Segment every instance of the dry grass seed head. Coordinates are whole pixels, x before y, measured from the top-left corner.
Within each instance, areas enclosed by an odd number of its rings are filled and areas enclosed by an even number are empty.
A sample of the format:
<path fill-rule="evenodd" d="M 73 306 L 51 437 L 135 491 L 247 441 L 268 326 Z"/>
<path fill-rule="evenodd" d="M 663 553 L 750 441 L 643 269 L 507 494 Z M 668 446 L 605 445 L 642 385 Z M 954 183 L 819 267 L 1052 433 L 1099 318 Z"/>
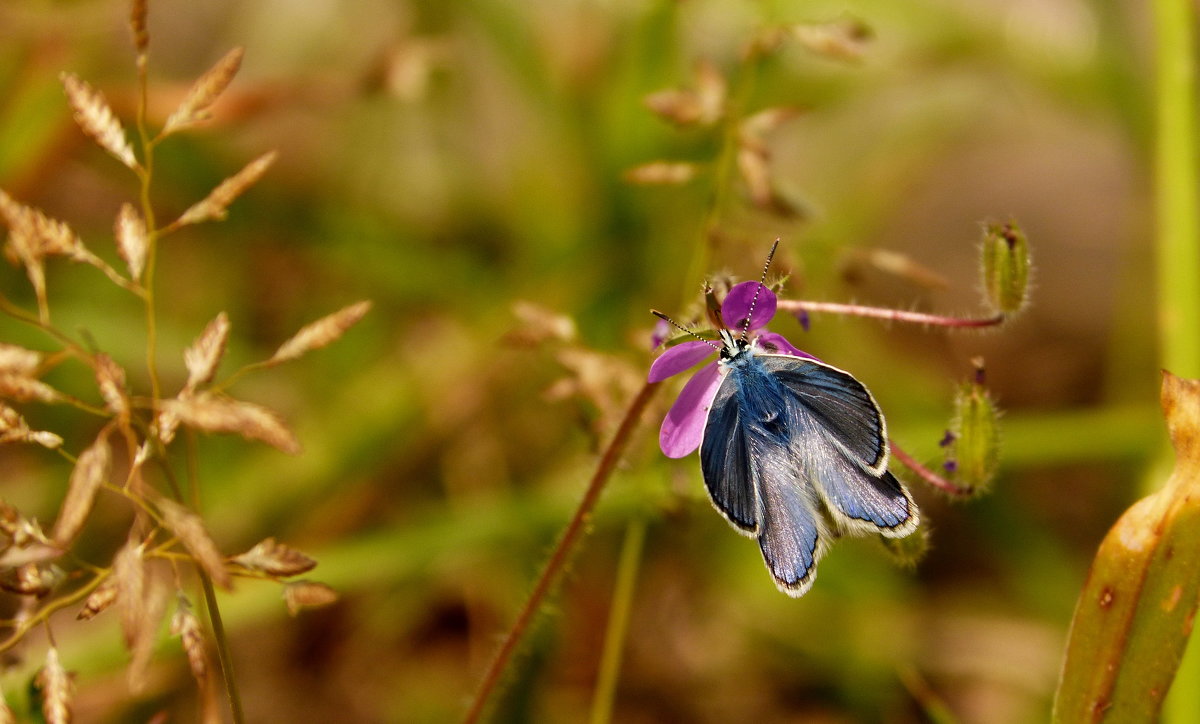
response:
<path fill-rule="evenodd" d="M 118 597 L 118 587 L 114 578 L 110 577 L 91 592 L 85 601 L 83 606 L 76 616 L 77 620 L 90 620 L 116 602 Z"/>
<path fill-rule="evenodd" d="M 337 600 L 338 594 L 333 588 L 323 583 L 308 581 L 296 581 L 286 585 L 284 591 L 284 598 L 290 614 L 294 616 L 304 609 L 320 607 L 331 604 Z"/>
<path fill-rule="evenodd" d="M 363 318 L 371 307 L 371 301 L 364 300 L 348 306 L 313 322 L 300 329 L 295 335 L 280 346 L 271 358 L 272 363 L 295 359 L 309 351 L 323 347 L 337 340 L 351 327 Z"/>
<path fill-rule="evenodd" d="M 130 410 L 126 389 L 126 373 L 110 356 L 98 353 L 95 357 L 95 372 L 98 387 L 107 409 L 119 419 L 124 420 L 128 418 Z"/>
<path fill-rule="evenodd" d="M 260 571 L 272 576 L 287 577 L 298 575 L 313 569 L 318 564 L 315 560 L 298 550 L 278 542 L 272 537 L 268 537 L 247 551 L 231 558 L 231 561 L 251 570 Z"/>
<path fill-rule="evenodd" d="M 93 443 L 80 454 L 69 480 L 68 491 L 53 530 L 52 537 L 55 544 L 61 547 L 67 546 L 81 530 L 89 515 L 97 492 L 109 475 L 112 459 L 106 427 Z"/>
<path fill-rule="evenodd" d="M 99 145 L 129 168 L 136 169 L 138 165 L 124 131 L 104 96 L 101 92 L 71 73 L 63 73 L 60 77 L 73 110 L 75 119 L 80 128 Z"/>
<path fill-rule="evenodd" d="M 275 412 L 261 406 L 209 392 L 163 401 L 163 411 L 176 416 L 182 424 L 202 432 L 237 433 L 246 438 L 262 441 L 290 454 L 298 454 L 301 450 L 299 442 Z"/>
<path fill-rule="evenodd" d="M 220 312 L 205 328 L 193 344 L 184 351 L 184 361 L 189 374 L 185 389 L 194 390 L 200 385 L 208 383 L 213 377 L 226 348 L 230 327 L 230 322 L 225 312 Z"/>
<path fill-rule="evenodd" d="M 178 607 L 171 620 L 170 629 L 171 634 L 180 637 L 182 647 L 187 657 L 193 677 L 203 686 L 208 676 L 209 666 L 202 628 L 189 603 L 181 595 Z"/>
<path fill-rule="evenodd" d="M 148 247 L 148 233 L 145 222 L 132 204 L 124 202 L 114 223 L 114 234 L 118 253 L 127 266 L 133 281 L 139 281 L 145 266 Z"/>
<path fill-rule="evenodd" d="M 164 136 L 186 126 L 205 120 L 209 117 L 207 110 L 219 97 L 228 86 L 240 68 L 244 53 L 244 48 L 235 47 L 227 53 L 195 82 L 179 106 L 166 121 L 163 131 Z"/>
<path fill-rule="evenodd" d="M 221 182 L 206 198 L 187 209 L 174 224 L 182 226 L 209 220 L 223 220 L 227 214 L 227 208 L 233 201 L 261 178 L 277 158 L 277 151 L 270 151 L 252 161 L 237 173 Z"/>
<path fill-rule="evenodd" d="M 112 579 L 115 584 L 116 596 L 121 614 L 122 630 L 127 647 L 133 649 L 141 634 L 146 618 L 146 566 L 143 554 L 143 547 L 137 539 L 131 536 L 114 557 Z"/>
<path fill-rule="evenodd" d="M 47 652 L 45 665 L 37 676 L 37 682 L 42 692 L 42 712 L 47 724 L 68 724 L 72 718 L 71 702 L 72 684 L 70 676 L 62 664 L 56 646 L 51 646 Z"/>
<path fill-rule="evenodd" d="M 42 354 L 38 352 L 14 345 L 0 342 L 0 372 L 14 373 L 23 376 L 34 377 L 42 361 Z"/>
<path fill-rule="evenodd" d="M 34 400 L 46 403 L 57 403 L 63 399 L 62 394 L 43 382 L 24 376 L 8 373 L 0 373 L 0 397 L 22 402 Z"/>
<path fill-rule="evenodd" d="M 147 24 L 147 0 L 134 0 L 131 4 L 130 21 L 130 27 L 135 49 L 140 56 L 145 53 L 148 47 L 149 39 Z"/>
<path fill-rule="evenodd" d="M 156 506 L 160 512 L 166 525 L 182 543 L 202 570 L 219 586 L 227 590 L 232 586 L 231 575 L 226 567 L 224 558 L 207 531 L 200 517 L 183 506 L 166 498 L 157 500 Z"/>

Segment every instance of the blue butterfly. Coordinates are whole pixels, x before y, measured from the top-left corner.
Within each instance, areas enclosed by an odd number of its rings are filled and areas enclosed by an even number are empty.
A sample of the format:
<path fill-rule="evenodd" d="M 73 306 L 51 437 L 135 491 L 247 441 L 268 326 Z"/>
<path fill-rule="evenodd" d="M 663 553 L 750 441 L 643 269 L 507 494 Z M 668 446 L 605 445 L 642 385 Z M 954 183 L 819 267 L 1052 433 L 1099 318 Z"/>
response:
<path fill-rule="evenodd" d="M 662 379 L 690 367 L 717 347 L 720 361 L 701 370 L 689 381 L 664 423 L 659 442 L 667 456 L 682 457 L 699 445 L 703 478 L 712 503 L 738 532 L 757 538 L 766 565 L 779 589 L 792 596 L 804 595 L 815 580 L 816 565 L 834 534 L 828 522 L 840 533 L 875 534 L 895 538 L 910 535 L 919 525 L 919 512 L 907 489 L 887 470 L 889 452 L 884 416 L 868 389 L 848 373 L 804 354 L 773 333 L 750 334 L 766 323 L 751 321 L 758 302 L 766 320 L 774 313 L 775 297 L 761 282 L 746 282 L 732 289 L 722 308 L 723 318 L 738 320 L 739 333 L 727 328 L 720 331 L 720 345 L 704 340 L 675 345 L 654 362 L 649 379 Z"/>

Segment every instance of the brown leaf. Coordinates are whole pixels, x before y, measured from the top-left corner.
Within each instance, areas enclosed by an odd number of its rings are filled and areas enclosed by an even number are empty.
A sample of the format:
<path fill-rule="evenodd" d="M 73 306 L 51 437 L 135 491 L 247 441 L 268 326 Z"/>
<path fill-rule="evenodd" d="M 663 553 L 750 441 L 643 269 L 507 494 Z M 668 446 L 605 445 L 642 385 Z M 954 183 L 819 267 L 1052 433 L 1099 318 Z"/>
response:
<path fill-rule="evenodd" d="M 280 362 L 295 359 L 312 350 L 326 346 L 339 338 L 351 327 L 363 318 L 371 307 L 371 301 L 364 300 L 348 306 L 309 324 L 300 329 L 295 335 L 280 346 L 271 358 L 271 362 Z"/>
<path fill-rule="evenodd" d="M 273 576 L 288 577 L 304 573 L 312 569 L 317 565 L 316 561 L 300 551 L 278 542 L 272 537 L 268 537 L 247 551 L 231 558 L 232 561 L 248 569 L 263 572 Z"/>
<path fill-rule="evenodd" d="M 202 393 L 165 401 L 162 406 L 164 412 L 176 416 L 182 424 L 204 432 L 237 433 L 246 438 L 262 441 L 290 454 L 298 454 L 301 450 L 299 442 L 276 413 L 262 406 L 211 393 Z"/>
<path fill-rule="evenodd" d="M 157 501 L 156 506 L 159 510 L 165 524 L 183 544 L 203 571 L 220 587 L 227 590 L 231 589 L 232 581 L 223 557 L 207 531 L 201 518 L 180 504 L 164 498 Z"/>
<path fill-rule="evenodd" d="M 144 270 L 148 246 L 148 233 L 145 222 L 132 204 L 124 203 L 120 210 L 114 224 L 114 232 L 118 254 L 126 264 L 132 279 L 138 282 Z"/>
<path fill-rule="evenodd" d="M 308 581 L 296 581 L 286 585 L 284 592 L 284 598 L 290 614 L 294 616 L 304 609 L 321 607 L 331 604 L 337 600 L 338 594 L 333 588 L 323 583 Z"/>
<path fill-rule="evenodd" d="M 195 82 L 176 111 L 167 119 L 163 131 L 164 136 L 188 125 L 205 120 L 209 117 L 207 110 L 219 97 L 228 86 L 240 68 L 244 53 L 244 48 L 234 47 Z"/>
<path fill-rule="evenodd" d="M 189 374 L 185 389 L 194 390 L 200 385 L 208 383 L 213 377 L 225 350 L 230 329 L 229 319 L 224 312 L 220 312 L 205 328 L 196 340 L 184 353 L 185 364 Z"/>
<path fill-rule="evenodd" d="M 90 512 L 97 492 L 107 478 L 111 467 L 111 451 L 108 441 L 107 428 L 105 428 L 91 445 L 81 453 L 70 476 L 68 491 L 51 535 L 55 545 L 64 548 L 73 540 L 85 523 Z"/>
<path fill-rule="evenodd" d="M 68 99 L 74 110 L 74 117 L 81 129 L 105 150 L 131 169 L 136 169 L 138 165 L 124 131 L 102 93 L 71 73 L 64 73 L 60 75 Z"/>
<path fill-rule="evenodd" d="M 206 198 L 187 209 L 174 224 L 179 225 L 193 224 L 208 220 L 223 220 L 227 214 L 227 208 L 233 201 L 261 178 L 277 158 L 277 152 L 271 151 L 250 162 L 236 174 L 222 181 Z"/>

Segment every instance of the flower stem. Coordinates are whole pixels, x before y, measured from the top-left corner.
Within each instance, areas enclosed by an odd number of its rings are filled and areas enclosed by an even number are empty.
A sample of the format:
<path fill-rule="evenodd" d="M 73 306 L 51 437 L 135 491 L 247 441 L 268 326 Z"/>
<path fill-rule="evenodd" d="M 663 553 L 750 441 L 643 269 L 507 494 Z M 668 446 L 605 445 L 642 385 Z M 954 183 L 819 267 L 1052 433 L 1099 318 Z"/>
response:
<path fill-rule="evenodd" d="M 496 688 L 521 639 L 564 570 L 580 537 L 587 532 L 587 522 L 607 482 L 612 475 L 643 413 L 661 384 L 656 382 L 647 382 L 632 401 L 614 437 L 605 450 L 576 510 L 551 554 L 533 589 L 488 667 L 463 720 L 464 724 L 472 724 L 479 721 L 490 696 Z"/>
<path fill-rule="evenodd" d="M 627 526 L 618 564 L 617 575 L 604 643 L 591 714 L 591 724 L 606 724 L 611 721 L 625 640 L 627 636 L 630 615 L 638 571 L 644 544 L 647 524 L 643 518 L 635 517 Z"/>
<path fill-rule="evenodd" d="M 207 611 L 217 646 L 219 658 L 227 695 L 235 724 L 244 724 L 245 720 L 239 692 L 233 670 L 231 653 L 212 582 L 208 575 L 197 567 L 197 571 L 203 588 Z"/>
<path fill-rule="evenodd" d="M 794 315 L 811 312 L 824 312 L 849 316 L 855 316 L 942 327 L 963 328 L 979 328 L 995 326 L 1004 322 L 1007 317 L 1002 314 L 979 318 L 965 318 L 851 304 L 781 299 L 778 303 L 778 309 Z"/>
<path fill-rule="evenodd" d="M 895 443 L 889 440 L 891 454 L 906 467 L 927 483 L 949 495 L 957 497 L 963 497 L 971 495 L 972 491 L 958 486 L 935 473 L 920 463 Z"/>

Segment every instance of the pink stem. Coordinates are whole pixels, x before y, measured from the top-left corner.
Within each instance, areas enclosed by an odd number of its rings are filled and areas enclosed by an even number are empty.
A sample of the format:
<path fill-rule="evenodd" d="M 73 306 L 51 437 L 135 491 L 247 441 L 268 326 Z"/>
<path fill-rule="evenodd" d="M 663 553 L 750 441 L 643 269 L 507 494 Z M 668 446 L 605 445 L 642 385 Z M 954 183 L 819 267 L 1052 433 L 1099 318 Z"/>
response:
<path fill-rule="evenodd" d="M 856 316 L 943 327 L 976 328 L 995 326 L 1006 320 L 1005 315 L 1001 314 L 983 318 L 964 318 L 850 304 L 796 300 L 778 300 L 778 309 L 793 314 L 804 312 L 824 312 L 852 316 Z"/>
<path fill-rule="evenodd" d="M 959 486 L 947 480 L 921 464 L 914 458 L 897 445 L 894 441 L 889 441 L 892 455 L 922 479 L 932 486 L 950 495 L 957 497 L 964 497 L 971 494 L 970 490 Z"/>

